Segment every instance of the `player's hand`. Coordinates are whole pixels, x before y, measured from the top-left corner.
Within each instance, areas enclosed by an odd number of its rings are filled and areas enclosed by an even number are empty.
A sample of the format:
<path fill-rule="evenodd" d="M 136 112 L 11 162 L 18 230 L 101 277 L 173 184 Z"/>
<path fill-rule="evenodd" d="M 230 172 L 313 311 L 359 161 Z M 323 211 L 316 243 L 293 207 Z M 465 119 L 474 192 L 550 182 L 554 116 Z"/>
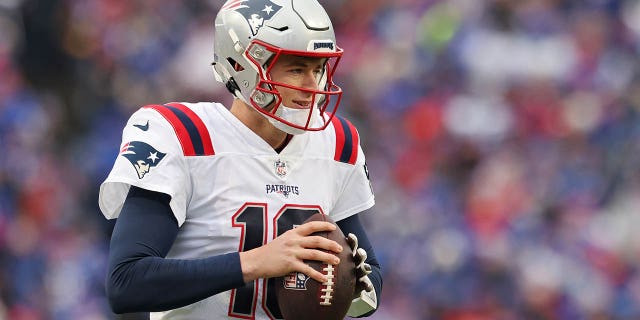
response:
<path fill-rule="evenodd" d="M 304 260 L 314 260 L 335 265 L 339 263 L 339 258 L 331 252 L 339 253 L 343 248 L 336 242 L 321 236 L 311 236 L 314 232 L 332 231 L 338 227 L 332 223 L 321 221 L 312 221 L 299 226 L 282 234 L 266 245 L 244 252 L 240 253 L 241 266 L 245 283 L 260 278 L 271 278 L 285 275 L 295 271 L 301 272 L 322 283 L 328 281 L 324 275 L 305 263 Z"/>
<path fill-rule="evenodd" d="M 356 289 L 354 293 L 354 297 L 360 297 L 360 292 L 363 290 L 370 292 L 374 289 L 373 285 L 368 276 L 372 271 L 371 266 L 366 262 L 367 254 L 365 250 L 361 248 L 358 248 L 358 239 L 353 233 L 349 233 L 346 238 L 347 242 L 351 248 L 353 255 L 355 264 L 357 284 L 356 282 Z"/>

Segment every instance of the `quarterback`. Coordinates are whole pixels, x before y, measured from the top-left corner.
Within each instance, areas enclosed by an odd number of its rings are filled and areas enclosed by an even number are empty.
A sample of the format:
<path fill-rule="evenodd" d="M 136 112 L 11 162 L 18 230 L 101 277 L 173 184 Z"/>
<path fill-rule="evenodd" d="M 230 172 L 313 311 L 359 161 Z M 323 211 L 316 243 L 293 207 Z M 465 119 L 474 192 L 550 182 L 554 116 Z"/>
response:
<path fill-rule="evenodd" d="M 110 173 L 100 187 L 99 206 L 107 219 L 117 219 L 111 239 L 106 287 L 110 305 L 115 313 L 150 312 L 151 319 L 281 319 L 272 279 L 295 272 L 301 272 L 320 282 L 326 282 L 325 276 L 307 265 L 303 260 L 314 260 L 334 264 L 339 263 L 336 253 L 344 249 L 337 243 L 324 237 L 311 236 L 314 232 L 334 230 L 334 224 L 318 221 L 302 224 L 309 216 L 319 212 L 330 216 L 347 237 L 356 261 L 357 288 L 348 315 L 354 317 L 368 316 L 378 308 L 382 284 L 380 267 L 358 215 L 374 205 L 374 198 L 357 130 L 349 121 L 336 114 L 342 95 L 342 89 L 332 81 L 342 53 L 336 42 L 331 21 L 322 6 L 314 0 L 229 0 L 222 7 L 215 20 L 214 74 L 235 97 L 230 107 L 215 102 L 150 104 L 141 108 L 131 116 L 123 131 L 119 154 Z"/>

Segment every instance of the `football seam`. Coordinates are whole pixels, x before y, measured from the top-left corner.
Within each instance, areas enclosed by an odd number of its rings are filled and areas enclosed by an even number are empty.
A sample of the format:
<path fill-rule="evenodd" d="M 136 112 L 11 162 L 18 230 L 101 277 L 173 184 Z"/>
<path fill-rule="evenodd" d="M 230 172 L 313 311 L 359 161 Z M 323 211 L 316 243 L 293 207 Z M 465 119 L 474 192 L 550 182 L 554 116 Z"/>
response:
<path fill-rule="evenodd" d="M 331 301 L 333 297 L 334 285 L 335 284 L 333 280 L 335 276 L 334 273 L 335 267 L 331 264 L 325 264 L 323 270 L 328 280 L 322 284 L 321 292 L 322 292 L 321 298 L 320 305 L 327 306 L 331 306 L 332 302 Z"/>

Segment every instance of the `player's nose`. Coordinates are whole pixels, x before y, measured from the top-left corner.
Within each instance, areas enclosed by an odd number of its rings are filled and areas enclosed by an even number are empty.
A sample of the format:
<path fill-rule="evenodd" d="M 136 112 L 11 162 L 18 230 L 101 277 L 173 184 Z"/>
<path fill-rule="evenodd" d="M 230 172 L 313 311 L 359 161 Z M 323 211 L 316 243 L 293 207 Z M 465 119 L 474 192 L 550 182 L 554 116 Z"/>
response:
<path fill-rule="evenodd" d="M 302 83 L 302 88 L 308 89 L 311 90 L 317 90 L 318 86 L 317 78 L 315 72 L 312 70 L 308 70 L 304 72 L 304 75 Z"/>

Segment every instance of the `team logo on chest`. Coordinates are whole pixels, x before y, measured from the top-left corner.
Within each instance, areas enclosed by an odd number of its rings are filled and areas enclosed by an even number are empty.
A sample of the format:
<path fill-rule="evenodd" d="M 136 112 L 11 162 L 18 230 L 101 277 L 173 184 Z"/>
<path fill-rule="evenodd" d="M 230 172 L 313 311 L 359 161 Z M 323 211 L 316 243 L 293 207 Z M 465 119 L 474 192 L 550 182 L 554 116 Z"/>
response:
<path fill-rule="evenodd" d="M 277 184 L 268 184 L 265 186 L 266 190 L 266 194 L 268 194 L 275 193 L 283 195 L 286 199 L 287 198 L 291 195 L 299 195 L 300 193 L 299 187 L 295 185 Z"/>
<path fill-rule="evenodd" d="M 288 171 L 288 167 L 286 162 L 279 159 L 277 160 L 276 160 L 274 164 L 275 174 L 281 178 L 286 176 Z"/>

